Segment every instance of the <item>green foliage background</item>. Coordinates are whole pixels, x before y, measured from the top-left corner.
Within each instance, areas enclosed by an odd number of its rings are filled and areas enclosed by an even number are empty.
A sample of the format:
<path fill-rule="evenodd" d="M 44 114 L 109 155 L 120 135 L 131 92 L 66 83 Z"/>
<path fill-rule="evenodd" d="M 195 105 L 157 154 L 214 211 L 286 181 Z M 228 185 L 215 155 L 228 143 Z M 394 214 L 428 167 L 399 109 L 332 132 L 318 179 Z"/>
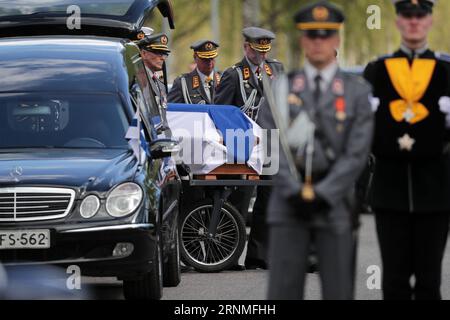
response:
<path fill-rule="evenodd" d="M 307 0 L 219 0 L 220 48 L 220 56 L 217 62 L 217 69 L 222 70 L 242 59 L 242 40 L 241 31 L 244 26 L 255 25 L 270 29 L 278 35 L 271 55 L 284 63 L 287 69 L 292 69 L 301 65 L 301 49 L 298 45 L 298 34 L 292 18 L 301 6 L 311 2 Z M 333 0 L 344 10 L 347 20 L 342 32 L 343 40 L 340 56 L 341 64 L 346 66 L 363 65 L 377 56 L 395 50 L 399 44 L 399 37 L 395 25 L 395 10 L 390 0 Z M 192 43 L 199 39 L 208 38 L 212 39 L 211 6 L 211 0 L 172 0 L 176 22 L 176 30 L 169 32 L 171 42 L 170 46 L 173 51 L 169 61 L 170 79 L 183 72 L 187 72 L 189 63 L 192 62 L 192 52 L 189 48 Z M 450 51 L 450 20 L 447 15 L 450 11 L 450 0 L 442 0 L 435 6 L 434 15 L 435 24 L 430 37 L 430 46 L 436 51 Z M 366 23 L 369 16 L 366 9 L 371 5 L 378 5 L 381 9 L 381 30 L 368 30 Z M 162 28 L 159 19 L 153 19 L 155 25 L 149 24 L 159 32 Z"/>

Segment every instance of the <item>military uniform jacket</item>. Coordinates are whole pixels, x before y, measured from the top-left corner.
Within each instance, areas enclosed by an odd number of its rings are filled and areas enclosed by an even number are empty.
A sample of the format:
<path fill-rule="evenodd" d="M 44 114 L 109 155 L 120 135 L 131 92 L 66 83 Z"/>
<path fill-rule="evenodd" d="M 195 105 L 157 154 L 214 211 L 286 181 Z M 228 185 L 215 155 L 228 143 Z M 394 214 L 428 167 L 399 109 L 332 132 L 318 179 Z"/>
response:
<path fill-rule="evenodd" d="M 151 91 L 152 94 L 155 98 L 158 110 L 158 118 L 160 115 L 161 119 L 160 118 L 161 123 L 155 123 L 156 126 L 162 125 L 168 129 L 168 123 L 166 114 L 167 108 L 167 93 L 165 84 L 157 77 L 155 78 L 151 76 L 153 74 L 147 69 L 147 73 Z M 153 119 L 153 121 L 159 121 L 154 119 Z M 156 114 L 152 115 L 156 117 Z"/>
<path fill-rule="evenodd" d="M 152 77 L 149 81 L 153 92 L 158 101 L 157 101 L 161 106 L 164 110 L 167 106 L 167 101 L 168 99 L 165 85 L 164 84 L 160 79 L 152 79 Z"/>
<path fill-rule="evenodd" d="M 239 107 L 244 106 L 245 102 L 241 90 L 242 86 L 248 99 L 254 89 L 257 93 L 254 105 L 259 105 L 261 97 L 263 96 L 263 89 L 256 79 L 245 56 L 243 60 L 225 71 L 222 76 L 221 82 L 217 89 L 215 103 L 221 105 L 231 105 Z M 275 79 L 279 74 L 283 73 L 284 68 L 282 64 L 275 60 L 268 60 L 264 64 L 265 71 L 271 79 Z M 239 69 L 243 78 L 243 83 L 241 83 L 237 69 Z"/>
<path fill-rule="evenodd" d="M 449 159 L 444 150 L 449 139 L 446 127 L 446 119 L 450 106 L 446 112 L 442 111 L 445 106 L 441 97 L 449 96 L 450 85 L 449 80 L 450 59 L 444 56 L 440 58 L 433 52 L 428 50 L 412 61 L 403 51 L 398 51 L 392 55 L 383 57 L 369 64 L 365 71 L 365 76 L 373 86 L 376 115 L 376 126 L 373 147 L 376 162 L 369 200 L 375 210 L 385 210 L 405 212 L 438 212 L 450 210 L 450 190 Z M 414 79 L 415 87 L 411 85 L 410 79 Z"/>
<path fill-rule="evenodd" d="M 168 98 L 169 103 L 177 103 L 190 104 L 192 101 L 192 104 L 215 104 L 215 92 L 217 87 L 220 82 L 220 76 L 218 72 L 214 72 L 213 86 L 212 95 L 211 99 L 209 99 L 204 87 L 197 69 L 188 74 L 184 74 L 176 79 L 173 84 L 173 86 L 169 93 Z M 183 92 L 183 88 L 182 79 L 185 79 L 186 87 L 188 91 L 186 95 L 190 101 L 187 101 Z"/>
<path fill-rule="evenodd" d="M 338 230 L 348 230 L 351 226 L 351 218 L 354 184 L 364 167 L 369 154 L 373 133 L 374 122 L 369 100 L 371 89 L 367 82 L 361 77 L 345 73 L 338 70 L 328 91 L 322 93 L 318 103 L 314 102 L 313 94 L 307 84 L 306 75 L 302 72 L 297 72 L 291 77 L 289 101 L 291 122 L 295 119 L 302 109 L 308 112 L 314 111 L 316 115 L 314 123 L 320 118 L 321 131 L 329 145 L 335 153 L 335 158 L 321 178 L 313 181 L 315 192 L 328 203 L 331 208 L 329 215 L 329 226 Z M 289 169 L 284 153 L 280 151 L 280 168 L 276 180 L 276 187 L 269 206 L 269 223 L 289 222 L 299 218 L 300 214 L 297 208 L 292 207 L 287 200 L 291 197 L 300 197 L 300 192 L 303 186 L 303 181 L 296 181 Z M 345 117 L 336 117 L 338 110 L 345 113 Z M 296 164 L 303 160 L 298 158 L 297 154 L 293 153 Z"/>

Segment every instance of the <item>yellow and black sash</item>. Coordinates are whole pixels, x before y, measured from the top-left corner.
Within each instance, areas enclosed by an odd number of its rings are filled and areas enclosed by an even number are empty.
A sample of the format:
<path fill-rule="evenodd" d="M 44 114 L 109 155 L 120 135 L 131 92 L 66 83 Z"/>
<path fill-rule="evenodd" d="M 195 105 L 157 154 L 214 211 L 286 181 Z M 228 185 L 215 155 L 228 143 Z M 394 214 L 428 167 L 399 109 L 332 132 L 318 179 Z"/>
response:
<path fill-rule="evenodd" d="M 395 100 L 390 103 L 389 107 L 391 115 L 397 122 L 401 122 L 405 120 L 411 124 L 415 124 L 427 118 L 430 112 L 425 105 L 419 102 L 423 97 L 429 86 L 436 66 L 436 60 L 430 59 L 414 59 L 411 67 L 407 58 L 392 58 L 384 60 L 388 73 L 389 77 L 396 91 L 402 99 Z"/>

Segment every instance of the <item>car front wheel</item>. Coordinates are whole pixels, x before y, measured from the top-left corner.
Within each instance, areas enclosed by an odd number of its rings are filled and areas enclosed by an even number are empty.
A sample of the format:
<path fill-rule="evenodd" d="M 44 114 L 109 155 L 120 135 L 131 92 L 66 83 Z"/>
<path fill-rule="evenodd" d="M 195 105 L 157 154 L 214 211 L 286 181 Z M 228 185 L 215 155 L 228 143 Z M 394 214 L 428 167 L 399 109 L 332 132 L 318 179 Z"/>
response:
<path fill-rule="evenodd" d="M 209 224 L 211 220 L 214 205 L 211 200 L 206 200 L 194 205 L 183 217 L 180 226 L 180 243 L 181 259 L 185 264 L 193 267 L 200 272 L 219 272 L 227 269 L 232 266 L 236 265 L 244 249 L 246 240 L 246 229 L 244 219 L 237 209 L 229 203 L 225 203 L 221 209 L 219 221 L 215 235 L 209 235 Z"/>
<path fill-rule="evenodd" d="M 161 242 L 161 238 L 158 232 L 154 261 L 153 269 L 143 277 L 139 279 L 133 280 L 123 280 L 123 290 L 125 299 L 130 300 L 160 300 L 163 294 L 162 271 L 162 254 L 160 240 Z"/>
<path fill-rule="evenodd" d="M 175 237 L 174 241 L 175 243 L 175 247 L 170 249 L 168 253 L 168 257 L 167 261 L 163 265 L 163 271 L 164 287 L 177 287 L 181 280 L 180 253 L 180 245 L 179 236 L 178 219 L 176 219 L 175 233 Z"/>

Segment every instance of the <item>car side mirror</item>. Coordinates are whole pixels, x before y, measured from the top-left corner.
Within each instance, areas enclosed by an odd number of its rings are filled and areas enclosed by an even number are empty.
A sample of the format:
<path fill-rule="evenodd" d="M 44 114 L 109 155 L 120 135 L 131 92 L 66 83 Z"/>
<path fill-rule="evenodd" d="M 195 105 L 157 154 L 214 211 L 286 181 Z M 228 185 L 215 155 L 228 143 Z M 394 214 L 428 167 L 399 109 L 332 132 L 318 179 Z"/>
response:
<path fill-rule="evenodd" d="M 170 139 L 160 139 L 153 141 L 150 145 L 150 149 L 151 157 L 154 159 L 159 159 L 167 157 L 169 157 L 178 153 L 181 149 L 179 144 L 178 141 Z"/>

